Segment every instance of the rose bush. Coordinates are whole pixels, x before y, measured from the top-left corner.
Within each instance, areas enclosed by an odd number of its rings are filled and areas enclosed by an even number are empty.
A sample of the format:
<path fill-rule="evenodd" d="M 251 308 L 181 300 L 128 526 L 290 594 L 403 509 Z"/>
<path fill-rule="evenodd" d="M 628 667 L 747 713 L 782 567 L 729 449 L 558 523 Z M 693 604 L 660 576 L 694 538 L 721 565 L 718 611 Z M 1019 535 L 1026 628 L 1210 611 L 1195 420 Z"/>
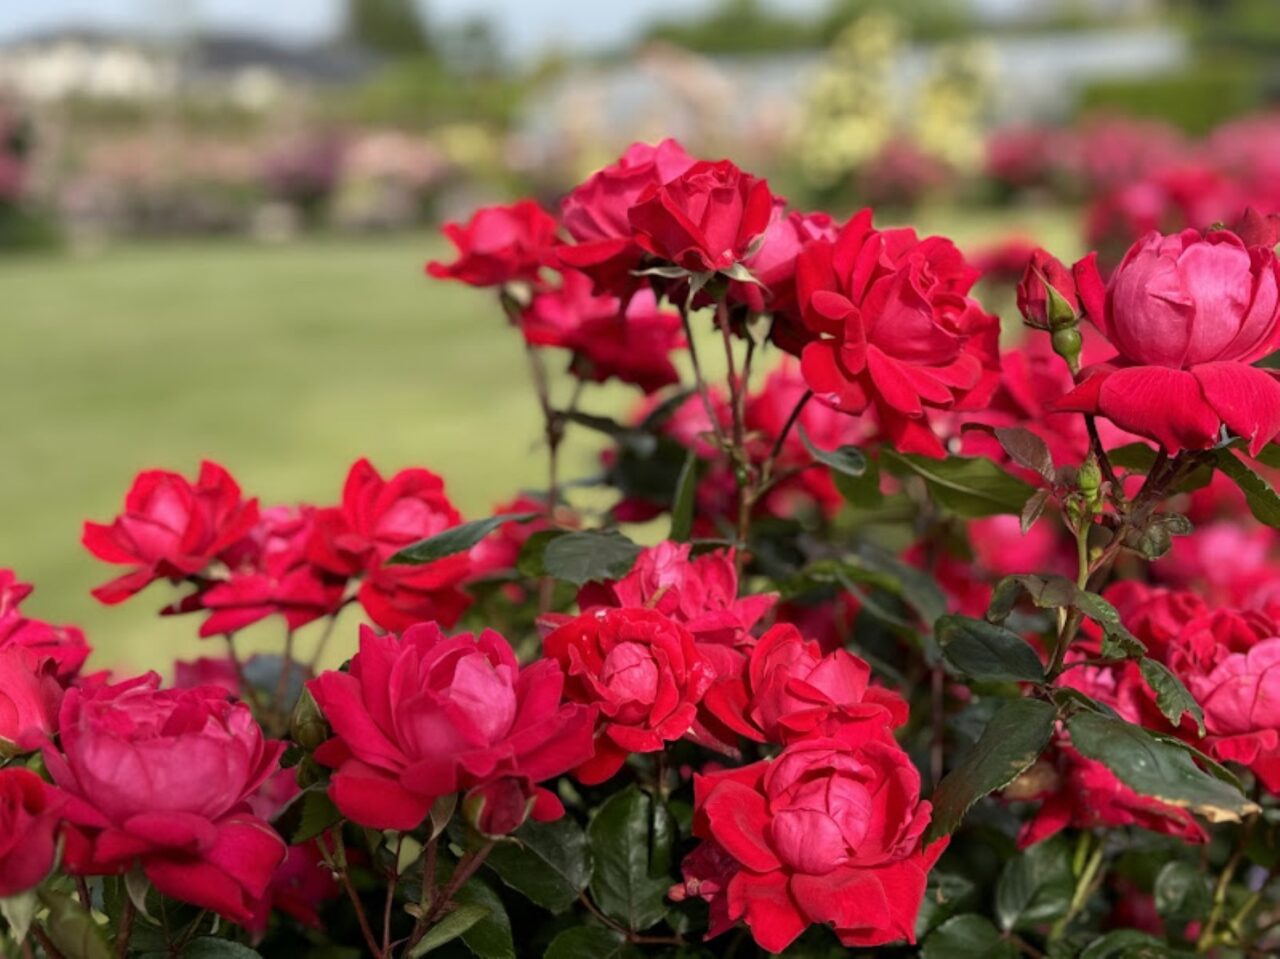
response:
<path fill-rule="evenodd" d="M 212 653 L 172 663 L 172 678 L 87 669 L 83 633 L 30 616 L 29 585 L 0 570 L 0 913 L 4 953 L 48 959 L 112 956 L 636 957 L 793 956 L 1261 957 L 1280 950 L 1280 501 L 1275 492 L 1280 288 L 1273 221 L 1260 213 L 1139 240 L 1105 285 L 1092 255 L 1072 269 L 1025 239 L 986 256 L 986 281 L 949 239 L 793 208 L 757 176 L 668 142 L 636 146 L 565 196 L 556 217 L 531 201 L 485 209 L 445 230 L 458 254 L 427 272 L 477 288 L 530 364 L 547 468 L 544 488 L 511 492 L 488 516 L 464 517 L 436 471 L 414 467 L 387 476 L 361 458 L 331 502 L 258 505 L 221 466 L 205 462 L 195 480 L 161 469 L 139 473 L 116 519 L 84 527 L 87 551 L 126 572 L 93 593 L 110 605 L 167 580 L 166 615 L 196 613 Z M 1125 193 L 1124 215 L 1145 214 L 1132 179 L 1164 146 L 1099 125 L 1072 175 Z M 561 453 L 567 433 L 597 440 L 598 475 L 565 480 Z M 980 301 L 1002 282 L 1027 323 L 1021 338 Z M 1190 202 L 1186 187 L 1213 179 L 1158 171 L 1167 190 Z M 1042 180 L 1023 155 L 998 164 L 1028 182 Z M 725 354 L 720 378 L 700 354 L 711 337 Z M 1268 154 L 1232 142 L 1230 153 L 1261 163 Z"/>

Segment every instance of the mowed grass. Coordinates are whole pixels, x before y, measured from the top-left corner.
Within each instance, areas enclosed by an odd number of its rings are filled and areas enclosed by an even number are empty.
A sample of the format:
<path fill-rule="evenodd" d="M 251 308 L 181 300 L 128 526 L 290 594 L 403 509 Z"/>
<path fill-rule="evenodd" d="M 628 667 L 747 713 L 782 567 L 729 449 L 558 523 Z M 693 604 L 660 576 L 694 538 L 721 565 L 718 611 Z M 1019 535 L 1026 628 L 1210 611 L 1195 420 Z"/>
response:
<path fill-rule="evenodd" d="M 160 583 L 120 607 L 101 607 L 88 590 L 119 572 L 91 558 L 78 544 L 82 521 L 111 519 L 136 471 L 159 466 L 193 474 L 201 457 L 220 461 L 263 502 L 337 502 L 346 470 L 361 455 L 386 472 L 418 464 L 442 473 L 454 500 L 467 516 L 487 516 L 491 504 L 543 483 L 545 461 L 536 444 L 540 423 L 522 347 L 485 294 L 423 277 L 423 261 L 443 251 L 436 237 L 420 236 L 348 240 L 318 239 L 281 247 L 215 242 L 123 246 L 89 257 L 64 256 L 0 258 L 0 435 L 0 560 L 38 587 L 27 609 L 50 620 L 82 624 L 97 650 L 95 665 L 167 668 L 170 659 L 219 649 L 195 639 L 196 620 L 155 616 L 174 592 Z M 1063 215 L 923 218 L 922 227 L 952 233 L 967 247 L 1018 230 L 1074 252 L 1073 222 Z M 564 475 L 581 475 L 595 463 L 595 440 L 579 433 L 567 451 Z M 586 408 L 618 413 L 631 399 L 625 390 L 591 388 L 584 397 Z M 278 631 L 258 632 L 256 644 L 278 639 Z"/>

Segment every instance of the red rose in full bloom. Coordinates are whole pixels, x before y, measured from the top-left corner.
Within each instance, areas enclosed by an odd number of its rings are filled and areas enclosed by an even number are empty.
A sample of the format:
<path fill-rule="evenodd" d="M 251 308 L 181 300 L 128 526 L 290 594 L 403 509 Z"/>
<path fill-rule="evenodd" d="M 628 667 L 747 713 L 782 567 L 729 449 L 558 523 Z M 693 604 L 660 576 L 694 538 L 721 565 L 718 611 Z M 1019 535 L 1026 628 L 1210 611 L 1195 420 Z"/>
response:
<path fill-rule="evenodd" d="M 702 273 L 726 270 L 746 258 L 769 224 L 774 204 L 767 182 L 744 172 L 728 160 L 715 162 L 700 161 L 669 182 L 649 187 L 628 213 L 636 244 L 658 259 L 673 263 L 691 272 Z"/>
<path fill-rule="evenodd" d="M 43 759 L 55 783 L 68 796 L 65 859 L 68 872 L 81 875 L 111 875 L 126 872 L 136 863 L 161 894 L 211 910 L 235 922 L 246 922 L 286 851 L 277 832 L 250 810 L 249 799 L 277 768 L 284 743 L 266 740 L 247 706 L 229 701 L 223 689 L 208 686 L 185 690 L 159 690 L 159 676 L 149 674 L 119 684 L 69 690 L 63 702 L 59 721 L 60 747 L 45 746 Z"/>
<path fill-rule="evenodd" d="M 511 831 L 529 815 L 543 821 L 559 818 L 564 809 L 553 793 L 537 784 L 571 769 L 591 756 L 595 711 L 576 704 L 560 704 L 565 678 L 557 664 L 544 659 L 521 669 L 508 642 L 494 631 L 446 637 L 437 624 L 426 622 L 406 631 L 401 639 L 362 628 L 359 649 L 346 672 L 325 672 L 307 685 L 335 734 L 316 751 L 316 760 L 335 769 L 329 795 L 347 818 L 372 828 L 410 830 L 421 824 L 437 799 L 467 789 L 466 803 L 479 806 L 480 825 L 495 834 Z"/>
<path fill-rule="evenodd" d="M 721 932 L 726 922 L 745 921 L 758 945 L 771 953 L 783 952 L 811 923 L 828 924 L 846 947 L 867 947 L 904 939 L 913 943 L 915 921 L 924 895 L 927 873 L 945 846 L 944 840 L 922 849 L 920 840 L 931 818 L 931 804 L 920 800 L 920 777 L 905 753 L 896 746 L 879 740 L 852 742 L 841 739 L 812 739 L 791 744 L 775 759 L 695 777 L 694 834 L 722 853 L 693 859 L 695 866 L 713 866 L 710 886 L 699 876 L 686 876 L 686 891 L 711 900 L 711 937 Z"/>
<path fill-rule="evenodd" d="M 364 576 L 357 598 L 373 621 L 386 630 L 403 630 L 418 622 L 436 620 L 448 627 L 454 625 L 471 601 L 459 588 L 470 572 L 467 554 L 459 554 L 421 565 L 386 565 L 387 560 L 404 547 L 459 524 L 463 518 L 448 499 L 442 478 L 425 469 L 405 469 L 387 480 L 364 458 L 353 465 L 345 483 L 341 507 L 320 510 L 316 516 L 317 532 L 312 539 L 310 558 L 317 566 L 340 577 Z"/>
<path fill-rule="evenodd" d="M 495 206 L 479 209 L 465 225 L 454 222 L 445 224 L 443 232 L 457 249 L 458 257 L 451 265 L 435 260 L 428 264 L 427 271 L 432 277 L 458 280 L 477 287 L 498 286 L 517 281 L 536 283 L 541 267 L 547 263 L 557 227 L 555 219 L 532 200 L 521 200 L 509 206 Z"/>
<path fill-rule="evenodd" d="M 1280 347 L 1280 262 L 1273 251 L 1261 246 L 1249 247 L 1232 232 L 1187 230 L 1168 236 L 1151 233 L 1133 245 L 1104 288 L 1093 254 L 1075 265 L 1081 301 L 1089 317 L 1118 352 L 1114 360 L 1085 370 L 1080 385 L 1056 403 L 1054 408 L 1102 415 L 1123 429 L 1158 442 L 1169 452 L 1207 448 L 1219 442 L 1223 428 L 1247 439 L 1254 455 L 1280 431 L 1280 385 L 1273 372 L 1250 365 Z"/>
<path fill-rule="evenodd" d="M 24 615 L 20 609 L 20 604 L 33 590 L 32 585 L 20 582 L 12 570 L 0 569 L 0 651 L 9 648 L 25 648 L 36 654 L 38 658 L 52 660 L 59 680 L 66 684 L 78 674 L 91 651 L 82 631 L 76 626 L 58 626 Z"/>
<path fill-rule="evenodd" d="M 629 754 L 660 751 L 666 742 L 686 736 L 693 730 L 698 704 L 714 676 L 713 668 L 700 653 L 694 637 L 684 626 L 654 610 L 642 608 L 596 609 L 564 623 L 543 640 L 544 656 L 561 664 L 567 677 L 565 693 L 567 700 L 599 706 L 600 728 L 595 739 L 595 755 L 577 769 L 576 776 L 587 785 L 604 782 L 618 771 Z"/>
<path fill-rule="evenodd" d="M 891 730 L 907 720 L 907 704 L 898 694 L 871 685 L 869 664 L 843 649 L 824 655 L 817 640 L 806 640 L 795 626 L 783 623 L 768 629 L 751 651 L 744 673 L 718 682 L 707 693 L 705 703 L 711 713 L 735 732 L 759 742 L 787 743 L 806 737 L 833 735 L 839 730 L 856 725 L 866 725 L 872 734 L 892 743 Z"/>
<path fill-rule="evenodd" d="M 210 612 L 199 631 L 202 637 L 234 633 L 273 614 L 281 614 L 288 630 L 294 630 L 324 616 L 334 614 L 341 607 L 346 581 L 345 577 L 327 573 L 309 561 L 308 550 L 315 531 L 315 509 L 275 507 L 262 511 L 258 522 L 244 539 L 226 554 L 229 575 L 190 599 L 190 605 Z"/>
<path fill-rule="evenodd" d="M 641 288 L 625 304 L 615 296 L 596 296 L 591 291 L 591 280 L 581 272 L 565 270 L 560 288 L 537 294 L 523 313 L 523 333 L 530 344 L 565 348 L 574 354 L 570 369 L 580 379 L 602 383 L 613 377 L 638 386 L 648 394 L 679 381 L 679 374 L 671 359 L 672 352 L 685 345 L 680 315 L 659 309 L 653 291 Z"/>
<path fill-rule="evenodd" d="M 0 899 L 11 897 L 37 886 L 48 874 L 53 867 L 55 855 L 55 835 L 60 819 L 63 796 L 26 768 L 13 767 L 0 770 Z"/>
<path fill-rule="evenodd" d="M 797 289 L 805 320 L 817 338 L 805 346 L 802 356 L 802 374 L 819 401 L 847 413 L 860 414 L 873 407 L 887 440 L 901 451 L 942 457 L 943 447 L 929 425 L 928 409 L 978 410 L 987 403 L 998 382 L 998 320 L 967 295 L 978 276 L 951 241 L 938 237 L 918 238 L 912 229 L 878 230 L 872 227 L 870 210 L 864 210 L 845 225 L 834 242 L 816 241 L 809 244 L 797 260 Z"/>
<path fill-rule="evenodd" d="M 92 591 L 94 596 L 106 604 L 120 603 L 157 579 L 167 578 L 176 582 L 198 575 L 249 532 L 258 518 L 257 500 L 243 500 L 239 486 L 224 468 L 206 460 L 194 485 L 180 474 L 156 470 L 139 473 L 126 497 L 124 512 L 109 525 L 85 522 L 82 543 L 94 556 L 106 562 L 134 567 L 130 572 Z"/>
<path fill-rule="evenodd" d="M 637 143 L 628 148 L 617 162 L 600 170 L 566 196 L 561 205 L 561 219 L 564 227 L 576 243 L 558 246 L 555 253 L 562 264 L 585 273 L 592 278 L 597 293 L 626 297 L 643 285 L 645 280 L 632 274 L 645 253 L 634 239 L 629 213 L 640 197 L 650 188 L 664 185 L 682 174 L 696 162 L 675 139 L 667 139 L 656 145 Z"/>
<path fill-rule="evenodd" d="M 1265 639 L 1244 652 L 1231 653 L 1206 674 L 1183 675 L 1188 688 L 1203 708 L 1208 737 L 1200 743 L 1216 760 L 1237 762 L 1248 767 L 1271 793 L 1280 795 L 1280 636 Z"/>
<path fill-rule="evenodd" d="M 55 665 L 52 661 L 38 657 L 34 651 L 20 647 L 0 648 L 0 757 L 37 750 L 56 731 L 58 711 L 63 693 L 55 674 Z"/>

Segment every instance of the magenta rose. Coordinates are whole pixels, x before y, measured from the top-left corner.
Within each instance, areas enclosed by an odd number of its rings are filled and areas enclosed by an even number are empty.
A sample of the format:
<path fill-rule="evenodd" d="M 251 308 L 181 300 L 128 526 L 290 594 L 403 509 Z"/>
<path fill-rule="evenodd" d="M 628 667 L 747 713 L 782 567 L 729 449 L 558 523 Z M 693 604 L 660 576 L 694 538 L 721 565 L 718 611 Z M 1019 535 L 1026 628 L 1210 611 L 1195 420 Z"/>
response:
<path fill-rule="evenodd" d="M 1246 765 L 1270 792 L 1280 795 L 1280 638 L 1266 638 L 1246 651 L 1228 655 L 1205 675 L 1183 676 L 1190 691 L 1203 708 L 1207 733 L 1203 745 L 1214 758 Z"/>
<path fill-rule="evenodd" d="M 39 659 L 52 660 L 60 682 L 67 684 L 79 673 L 91 649 L 79 627 L 55 625 L 24 615 L 20 608 L 22 602 L 33 590 L 32 585 L 20 582 L 12 570 L 0 569 L 0 651 L 9 648 L 22 648 L 31 651 Z"/>
<path fill-rule="evenodd" d="M 1050 329 L 1049 311 L 1050 288 L 1077 314 L 1079 306 L 1075 280 L 1070 270 L 1056 258 L 1041 248 L 1036 248 L 1031 254 L 1016 290 L 1017 307 L 1028 324 L 1040 329 Z"/>
<path fill-rule="evenodd" d="M 1081 301 L 1090 319 L 1118 351 L 1114 360 L 1085 370 L 1080 385 L 1057 402 L 1054 408 L 1103 415 L 1121 428 L 1156 441 L 1172 454 L 1183 449 L 1204 449 L 1218 443 L 1223 427 L 1246 439 L 1255 454 L 1280 431 L 1280 385 L 1273 372 L 1250 365 L 1280 347 L 1280 262 L 1271 248 L 1247 246 L 1234 232 L 1185 230 L 1170 236 L 1152 232 L 1133 245 L 1104 288 L 1093 253 L 1074 266 Z"/>
<path fill-rule="evenodd" d="M 636 244 L 658 259 L 673 263 L 693 273 L 701 273 L 727 270 L 754 252 L 754 244 L 767 228 L 772 214 L 774 199 L 765 181 L 745 173 L 728 160 L 716 162 L 699 161 L 667 184 L 651 186 L 637 201 L 628 213 Z"/>
<path fill-rule="evenodd" d="M 386 630 L 403 630 L 416 623 L 433 619 L 452 627 L 471 601 L 460 587 L 470 574 L 468 555 L 459 554 L 421 565 L 387 565 L 387 561 L 400 549 L 459 524 L 463 518 L 448 499 L 442 478 L 426 469 L 404 469 L 387 481 L 366 458 L 353 464 L 344 486 L 342 506 L 318 511 L 309 556 L 311 563 L 338 577 L 364 577 L 357 597 L 372 621 Z"/>
<path fill-rule="evenodd" d="M 544 659 L 521 669 L 508 642 L 494 631 L 447 637 L 436 623 L 424 623 L 406 631 L 401 639 L 362 628 L 359 649 L 346 672 L 325 672 L 307 685 L 335 734 L 316 751 L 316 760 L 335 769 L 329 795 L 347 818 L 371 828 L 409 830 L 421 825 L 436 800 L 464 789 L 474 818 L 497 834 L 511 831 L 529 815 L 543 821 L 559 818 L 564 810 L 554 793 L 538 785 L 571 769 L 591 756 L 595 710 L 560 701 L 565 677 L 556 663 Z"/>
<path fill-rule="evenodd" d="M 694 834 L 719 851 L 693 859 L 695 867 L 710 868 L 710 876 L 687 875 L 686 891 L 710 900 L 713 921 L 707 936 L 719 935 L 731 922 L 744 921 L 760 947 L 775 954 L 784 950 L 811 924 L 828 924 L 846 947 L 868 947 L 899 940 L 914 942 L 915 922 L 925 891 L 927 873 L 945 846 L 945 839 L 923 849 L 921 838 L 931 818 L 931 804 L 920 800 L 920 778 L 906 754 L 895 745 L 877 740 L 855 746 L 841 740 L 822 738 L 793 743 L 772 760 L 695 777 Z"/>
<path fill-rule="evenodd" d="M 277 768 L 284 744 L 266 739 L 247 706 L 230 701 L 222 688 L 210 687 L 162 691 L 154 673 L 120 683 L 69 690 L 63 702 L 59 719 L 60 747 L 46 745 L 43 756 L 54 782 L 68 796 L 65 858 L 68 871 L 81 875 L 111 875 L 127 872 L 136 864 L 162 894 L 214 911 L 232 921 L 246 922 L 286 851 L 277 833 L 250 809 L 249 799 Z"/>
<path fill-rule="evenodd" d="M 760 742 L 788 743 L 802 738 L 840 734 L 847 740 L 856 733 L 866 738 L 892 742 L 891 730 L 907 720 L 907 703 L 896 693 L 871 685 L 869 664 L 843 649 L 824 655 L 817 641 L 806 640 L 795 626 L 781 623 L 769 629 L 753 648 L 743 675 L 720 680 L 706 693 L 706 707 L 715 717 L 739 734 Z"/>
<path fill-rule="evenodd" d="M 599 707 L 599 727 L 593 756 L 577 768 L 576 775 L 585 785 L 603 782 L 617 773 L 629 754 L 662 751 L 666 742 L 682 738 L 692 732 L 700 700 L 714 677 L 714 667 L 700 654 L 693 634 L 678 622 L 651 608 L 597 608 L 563 624 L 544 639 L 543 651 L 547 659 L 558 662 L 566 674 L 565 699 Z"/>
<path fill-rule="evenodd" d="M 206 460 L 194 485 L 180 474 L 152 469 L 139 474 L 127 495 L 123 512 L 109 525 L 85 522 L 82 543 L 94 556 L 106 562 L 134 567 L 130 572 L 94 590 L 93 595 L 105 604 L 119 603 L 156 580 L 165 578 L 178 582 L 198 575 L 249 532 L 258 518 L 257 500 L 243 500 L 239 486 L 224 468 Z"/>
<path fill-rule="evenodd" d="M 532 200 L 521 200 L 509 206 L 495 206 L 479 209 L 465 225 L 453 222 L 444 225 L 443 233 L 457 249 L 457 258 L 451 265 L 435 260 L 426 265 L 428 274 L 436 278 L 453 279 L 478 287 L 498 286 L 517 281 L 536 283 L 540 269 L 548 260 L 557 227 L 555 219 Z"/>
<path fill-rule="evenodd" d="M 53 867 L 55 856 L 55 837 L 64 800 L 60 794 L 32 772 L 23 767 L 0 769 L 0 899 L 11 897 L 39 885 Z"/>
<path fill-rule="evenodd" d="M 64 692 L 56 677 L 56 664 L 50 660 L 41 658 L 33 651 L 19 647 L 0 649 L 0 757 L 35 751 L 56 731 L 58 710 Z"/>
<path fill-rule="evenodd" d="M 631 272 L 638 268 L 644 252 L 634 241 L 629 213 L 639 198 L 650 188 L 668 183 L 685 172 L 695 162 L 673 138 L 654 145 L 635 143 L 615 163 L 600 170 L 570 192 L 561 203 L 561 222 L 575 242 L 558 246 L 555 253 L 562 265 L 578 270 L 591 277 L 596 292 L 626 298 L 645 283 Z"/>

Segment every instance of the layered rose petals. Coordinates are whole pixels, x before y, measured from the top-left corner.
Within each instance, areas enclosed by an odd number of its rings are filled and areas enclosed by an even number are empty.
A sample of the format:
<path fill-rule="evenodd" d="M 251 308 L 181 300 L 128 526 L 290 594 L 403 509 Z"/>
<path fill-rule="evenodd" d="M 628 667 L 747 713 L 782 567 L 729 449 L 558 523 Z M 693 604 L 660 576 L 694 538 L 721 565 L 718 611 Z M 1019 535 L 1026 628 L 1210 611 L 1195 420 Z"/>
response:
<path fill-rule="evenodd" d="M 427 265 L 427 273 L 436 278 L 457 280 L 476 287 L 498 286 L 519 281 L 535 283 L 541 267 L 548 262 L 557 226 L 554 218 L 531 200 L 521 200 L 509 206 L 495 206 L 479 209 L 466 224 L 447 223 L 442 231 L 457 249 L 457 259 L 452 263 L 433 261 Z"/>
<path fill-rule="evenodd" d="M 55 838 L 65 797 L 26 768 L 15 767 L 0 769 L 0 899 L 12 897 L 35 887 L 48 875 L 54 865 L 56 846 Z"/>
<path fill-rule="evenodd" d="M 540 820 L 555 819 L 564 812 L 554 794 L 539 785 L 590 758 L 596 711 L 580 704 L 560 704 L 565 677 L 556 663 L 545 659 L 521 670 L 507 641 L 493 631 L 446 637 L 437 624 L 427 622 L 408 630 L 402 638 L 362 629 L 360 647 L 347 672 L 325 672 L 308 686 L 335 735 L 316 752 L 317 760 L 335 769 L 329 794 L 345 816 L 370 828 L 408 830 L 418 827 L 438 799 L 465 789 L 474 820 L 495 834 L 512 831 L 530 814 Z"/>

